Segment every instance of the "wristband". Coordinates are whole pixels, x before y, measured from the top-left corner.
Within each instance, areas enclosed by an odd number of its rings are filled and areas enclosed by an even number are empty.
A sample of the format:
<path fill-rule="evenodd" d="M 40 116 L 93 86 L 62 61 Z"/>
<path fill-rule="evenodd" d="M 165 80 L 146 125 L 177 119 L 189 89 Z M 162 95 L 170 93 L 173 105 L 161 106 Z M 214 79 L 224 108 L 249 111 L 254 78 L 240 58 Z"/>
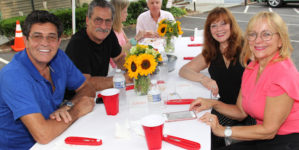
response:
<path fill-rule="evenodd" d="M 133 46 L 137 45 L 137 41 L 133 38 L 131 38 L 130 41 L 131 45 Z"/>

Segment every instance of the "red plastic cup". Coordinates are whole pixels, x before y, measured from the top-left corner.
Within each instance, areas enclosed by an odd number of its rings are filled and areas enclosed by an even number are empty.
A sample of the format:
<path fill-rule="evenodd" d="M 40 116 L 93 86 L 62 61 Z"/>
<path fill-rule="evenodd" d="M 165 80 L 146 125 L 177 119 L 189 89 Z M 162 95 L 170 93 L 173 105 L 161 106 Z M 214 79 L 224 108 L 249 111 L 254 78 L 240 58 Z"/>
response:
<path fill-rule="evenodd" d="M 162 116 L 156 115 L 151 115 L 144 117 L 141 121 L 146 139 L 147 145 L 149 150 L 160 150 L 162 145 L 163 132 L 164 120 Z"/>
<path fill-rule="evenodd" d="M 107 115 L 117 115 L 119 111 L 119 93 L 120 91 L 118 89 L 114 88 L 108 88 L 110 89 L 106 89 L 100 92 L 101 93 L 96 96 L 104 98 L 103 99 L 103 100 L 105 107 Z"/>

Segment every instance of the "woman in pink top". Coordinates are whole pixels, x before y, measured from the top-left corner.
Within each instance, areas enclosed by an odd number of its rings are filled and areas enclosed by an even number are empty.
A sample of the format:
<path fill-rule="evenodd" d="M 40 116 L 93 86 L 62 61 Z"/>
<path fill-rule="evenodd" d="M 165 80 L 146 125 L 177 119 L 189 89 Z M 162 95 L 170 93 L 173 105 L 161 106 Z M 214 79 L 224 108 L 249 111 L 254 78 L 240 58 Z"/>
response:
<path fill-rule="evenodd" d="M 240 93 L 236 105 L 231 105 L 223 103 L 219 101 L 211 100 L 207 100 L 200 98 L 191 104 L 190 109 L 200 111 L 212 108 L 230 118 L 238 120 L 242 120 L 249 115 L 257 120 L 257 124 L 250 126 L 243 126 L 225 127 L 218 124 L 217 116 L 207 113 L 200 118 L 200 120 L 211 126 L 212 132 L 217 135 L 224 137 L 229 140 L 230 139 L 242 140 L 243 142 L 236 143 L 220 149 L 227 150 L 299 150 L 299 74 L 290 57 L 291 53 L 293 49 L 291 45 L 286 24 L 278 14 L 271 12 L 260 12 L 251 19 L 246 30 L 246 38 L 241 56 L 241 62 L 246 68 L 243 74 Z M 248 66 L 247 63 L 250 59 L 254 59 Z"/>
<path fill-rule="evenodd" d="M 127 0 L 111 0 L 111 2 L 115 9 L 115 14 L 113 20 L 113 29 L 118 39 L 120 45 L 122 46 L 123 50 L 128 50 L 131 46 L 128 39 L 123 30 L 123 26 L 122 22 L 125 22 L 128 14 L 127 11 L 127 9 L 129 5 L 129 1 Z"/>
<path fill-rule="evenodd" d="M 126 35 L 123 29 L 123 25 L 122 23 L 126 21 L 128 15 L 127 11 L 129 4 L 129 0 L 111 0 L 111 4 L 114 6 L 115 10 L 115 14 L 113 20 L 113 29 L 118 39 L 119 43 L 122 48 L 122 51 L 123 55 L 126 55 L 129 51 L 132 46 L 136 45 L 138 40 L 139 40 L 143 37 L 143 33 L 141 32 L 138 33 L 133 39 L 129 40 Z M 114 68 L 117 67 L 116 66 L 113 61 L 114 60 L 110 59 L 110 63 L 113 69 Z"/>
<path fill-rule="evenodd" d="M 111 4 L 114 6 L 115 10 L 115 14 L 113 20 L 113 29 L 118 39 L 119 43 L 126 52 L 130 49 L 132 45 L 134 46 L 135 44 L 130 42 L 130 41 L 127 37 L 123 29 L 123 25 L 122 23 L 126 21 L 128 15 L 127 11 L 129 4 L 129 0 L 111 0 Z M 139 32 L 134 38 L 134 40 L 138 41 L 143 37 L 143 33 Z"/>

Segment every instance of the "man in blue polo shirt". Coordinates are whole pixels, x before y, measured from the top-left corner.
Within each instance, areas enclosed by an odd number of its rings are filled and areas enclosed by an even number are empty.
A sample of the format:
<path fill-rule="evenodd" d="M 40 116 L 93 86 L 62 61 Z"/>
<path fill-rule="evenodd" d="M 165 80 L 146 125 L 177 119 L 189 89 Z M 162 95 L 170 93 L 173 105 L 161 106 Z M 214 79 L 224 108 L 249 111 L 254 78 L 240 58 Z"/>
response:
<path fill-rule="evenodd" d="M 65 130 L 77 119 L 92 111 L 94 104 L 93 98 L 95 94 L 95 90 L 87 83 L 85 78 L 81 72 L 77 69 L 63 51 L 58 48 L 61 41 L 62 25 L 56 16 L 46 11 L 34 11 L 26 17 L 24 25 L 24 41 L 26 46 L 25 50 L 16 54 L 11 62 L 0 71 L 0 150 L 17 149 L 28 149 L 36 143 L 46 144 L 62 133 Z M 65 89 L 75 90 L 77 94 L 68 105 L 59 106 L 63 100 Z"/>

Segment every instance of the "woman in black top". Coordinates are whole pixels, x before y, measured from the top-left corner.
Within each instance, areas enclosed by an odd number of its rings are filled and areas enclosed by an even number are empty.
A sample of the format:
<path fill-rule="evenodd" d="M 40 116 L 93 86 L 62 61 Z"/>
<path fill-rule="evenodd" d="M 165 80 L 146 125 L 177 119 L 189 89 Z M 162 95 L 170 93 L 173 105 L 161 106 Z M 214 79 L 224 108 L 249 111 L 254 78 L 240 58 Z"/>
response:
<path fill-rule="evenodd" d="M 220 98 L 218 99 L 228 104 L 235 104 L 237 99 L 241 83 L 241 80 L 244 69 L 241 65 L 239 61 L 239 56 L 241 52 L 243 43 L 242 32 L 234 17 L 228 9 L 220 7 L 216 7 L 209 14 L 206 21 L 204 31 L 204 45 L 202 53 L 198 55 L 191 61 L 185 65 L 180 69 L 179 75 L 184 78 L 194 81 L 200 82 L 204 86 L 210 90 L 214 96 L 219 94 Z M 226 126 L 231 126 L 242 123 L 235 120 L 232 120 L 220 114 L 216 111 L 212 109 L 212 113 L 217 115 L 219 121 L 221 125 Z M 220 147 L 225 146 L 224 139 L 216 136 L 212 134 L 212 149 Z M 209 73 L 211 78 L 200 72 L 205 69 L 208 68 Z M 255 122 L 252 119 L 251 124 Z"/>

